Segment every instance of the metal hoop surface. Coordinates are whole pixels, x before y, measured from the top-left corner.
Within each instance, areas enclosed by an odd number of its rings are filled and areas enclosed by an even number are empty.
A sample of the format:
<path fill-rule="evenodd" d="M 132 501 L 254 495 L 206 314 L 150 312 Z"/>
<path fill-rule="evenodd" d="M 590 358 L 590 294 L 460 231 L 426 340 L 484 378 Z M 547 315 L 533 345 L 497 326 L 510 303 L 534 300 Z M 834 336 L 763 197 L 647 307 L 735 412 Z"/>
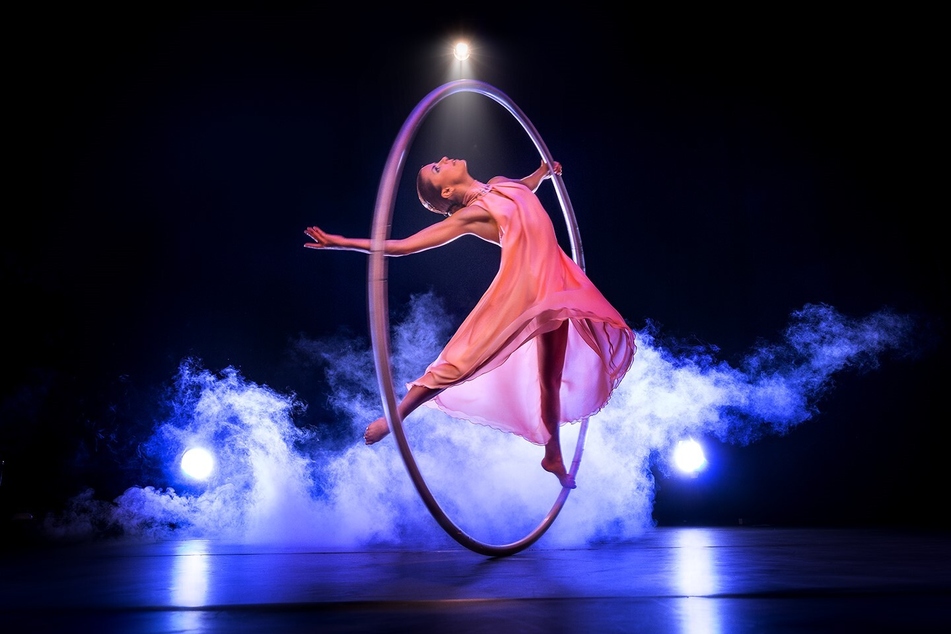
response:
<path fill-rule="evenodd" d="M 372 227 L 368 271 L 368 309 L 375 366 L 386 420 L 395 437 L 404 462 L 416 488 L 434 519 L 457 542 L 475 552 L 490 556 L 509 556 L 529 547 L 545 533 L 561 510 L 571 489 L 563 488 L 543 520 L 525 537 L 509 544 L 497 545 L 483 543 L 466 534 L 444 512 L 425 483 L 408 443 L 399 414 L 390 365 L 387 271 L 384 246 L 389 234 L 397 189 L 409 148 L 423 120 L 440 101 L 458 92 L 473 92 L 487 96 L 501 105 L 520 123 L 547 164 L 553 165 L 554 161 L 542 138 L 526 116 L 510 98 L 494 87 L 483 82 L 463 79 L 447 83 L 429 93 L 416 107 L 404 123 L 390 151 L 379 186 Z M 561 175 L 552 174 L 551 178 L 568 228 L 573 260 L 583 269 L 584 263 L 578 227 Z M 579 467 L 588 420 L 582 420 L 569 474 L 574 478 Z"/>

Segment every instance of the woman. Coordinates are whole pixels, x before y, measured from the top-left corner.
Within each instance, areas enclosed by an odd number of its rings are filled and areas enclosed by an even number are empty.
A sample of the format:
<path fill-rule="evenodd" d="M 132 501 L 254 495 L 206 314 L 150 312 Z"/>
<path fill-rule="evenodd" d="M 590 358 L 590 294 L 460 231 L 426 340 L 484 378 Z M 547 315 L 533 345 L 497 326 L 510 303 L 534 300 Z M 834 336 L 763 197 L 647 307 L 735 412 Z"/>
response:
<path fill-rule="evenodd" d="M 559 425 L 579 420 L 600 411 L 629 368 L 636 350 L 634 333 L 583 272 L 560 248 L 551 220 L 534 192 L 551 173 L 544 161 L 536 171 L 520 180 L 497 176 L 484 183 L 470 176 L 465 160 L 443 158 L 422 167 L 417 176 L 417 191 L 422 205 L 445 218 L 407 238 L 386 240 L 383 253 L 392 257 L 408 255 L 444 245 L 464 235 L 474 235 L 501 247 L 501 266 L 491 285 L 437 358 L 420 378 L 412 382 L 397 409 L 402 421 L 421 404 L 434 406 L 450 415 L 511 432 L 546 448 L 540 466 L 557 476 L 563 488 L 576 486 L 564 463 L 559 436 Z M 370 238 L 354 239 L 326 233 L 318 227 L 308 227 L 305 232 L 314 242 L 304 244 L 307 248 L 370 251 Z M 366 445 L 374 444 L 390 433 L 384 417 L 370 423 L 364 434 Z M 551 172 L 561 174 L 561 166 L 556 161 Z"/>

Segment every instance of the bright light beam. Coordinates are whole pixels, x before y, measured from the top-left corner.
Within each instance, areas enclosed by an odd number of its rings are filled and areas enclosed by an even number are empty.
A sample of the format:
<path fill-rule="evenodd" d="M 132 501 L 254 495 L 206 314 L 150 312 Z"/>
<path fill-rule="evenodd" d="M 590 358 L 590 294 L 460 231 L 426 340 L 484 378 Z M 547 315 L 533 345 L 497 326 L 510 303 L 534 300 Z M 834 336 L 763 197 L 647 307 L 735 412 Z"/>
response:
<path fill-rule="evenodd" d="M 454 46 L 454 55 L 457 60 L 463 61 L 469 58 L 470 53 L 470 49 L 468 43 L 461 41 Z"/>
<path fill-rule="evenodd" d="M 215 461 L 211 453 L 201 447 L 188 449 L 183 455 L 181 462 L 181 468 L 184 473 L 197 480 L 205 480 L 210 475 L 214 468 Z"/>
<path fill-rule="evenodd" d="M 703 450 L 699 443 L 692 439 L 678 441 L 674 451 L 674 461 L 677 467 L 682 471 L 686 473 L 695 473 L 700 471 L 707 465 L 707 461 L 704 455 Z"/>

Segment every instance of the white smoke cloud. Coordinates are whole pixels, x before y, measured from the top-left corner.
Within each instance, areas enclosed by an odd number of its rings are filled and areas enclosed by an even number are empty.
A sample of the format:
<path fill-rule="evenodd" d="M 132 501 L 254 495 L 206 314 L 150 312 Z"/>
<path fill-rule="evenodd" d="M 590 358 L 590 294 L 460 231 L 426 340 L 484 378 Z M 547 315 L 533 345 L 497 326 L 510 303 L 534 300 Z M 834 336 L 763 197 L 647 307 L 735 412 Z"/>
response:
<path fill-rule="evenodd" d="M 183 362 L 167 420 L 147 444 L 154 455 L 172 465 L 187 447 L 200 443 L 215 449 L 219 467 L 204 491 L 154 486 L 133 487 L 111 502 L 96 501 L 91 490 L 76 498 L 62 514 L 46 522 L 51 535 L 68 536 L 108 533 L 140 538 L 199 537 L 246 543 L 304 544 L 322 549 L 358 549 L 370 547 L 437 548 L 455 544 L 432 519 L 412 483 L 392 436 L 370 448 L 362 444 L 362 429 L 381 413 L 371 352 L 355 338 L 299 341 L 297 353 L 324 366 L 330 390 L 329 401 L 353 442 L 341 449 L 324 448 L 314 431 L 295 426 L 295 418 L 305 406 L 296 397 L 256 384 L 230 368 L 217 375 L 190 362 Z M 632 539 L 651 527 L 654 487 L 651 465 L 681 438 L 706 435 L 746 444 L 765 434 L 783 434 L 816 414 L 816 401 L 831 387 L 833 374 L 844 370 L 861 371 L 875 368 L 885 352 L 903 347 L 911 334 L 912 319 L 884 310 L 860 319 L 848 319 L 827 305 L 809 305 L 793 314 L 782 341 L 763 344 L 734 367 L 716 359 L 713 349 L 664 347 L 650 327 L 639 333 L 634 364 L 606 407 L 589 421 L 576 488 L 538 547 L 580 547 L 594 542 Z M 426 483 L 450 518 L 469 535 L 485 543 L 507 544 L 528 534 L 545 516 L 560 491 L 556 478 L 539 467 L 543 449 L 512 435 L 449 418 L 430 408 L 420 408 L 405 421 L 407 435 Z M 397 386 L 416 377 L 438 352 L 452 322 L 434 295 L 415 296 L 393 331 L 393 367 Z M 563 428 L 565 458 L 572 456 L 580 424 Z"/>

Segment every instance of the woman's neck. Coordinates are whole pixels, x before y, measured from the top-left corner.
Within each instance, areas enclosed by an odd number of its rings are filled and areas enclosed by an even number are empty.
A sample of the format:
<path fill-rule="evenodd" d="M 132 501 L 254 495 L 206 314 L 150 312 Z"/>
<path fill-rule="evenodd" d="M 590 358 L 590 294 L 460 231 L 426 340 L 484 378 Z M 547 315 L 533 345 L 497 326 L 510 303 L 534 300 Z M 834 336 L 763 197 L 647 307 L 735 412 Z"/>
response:
<path fill-rule="evenodd" d="M 473 179 L 470 185 L 465 191 L 462 203 L 465 206 L 471 205 L 474 201 L 479 199 L 489 191 L 489 186 L 483 182 Z"/>
<path fill-rule="evenodd" d="M 466 196 L 466 194 L 476 181 L 475 179 L 468 175 L 460 178 L 453 187 L 453 191 L 449 199 L 453 202 L 462 205 Z"/>

